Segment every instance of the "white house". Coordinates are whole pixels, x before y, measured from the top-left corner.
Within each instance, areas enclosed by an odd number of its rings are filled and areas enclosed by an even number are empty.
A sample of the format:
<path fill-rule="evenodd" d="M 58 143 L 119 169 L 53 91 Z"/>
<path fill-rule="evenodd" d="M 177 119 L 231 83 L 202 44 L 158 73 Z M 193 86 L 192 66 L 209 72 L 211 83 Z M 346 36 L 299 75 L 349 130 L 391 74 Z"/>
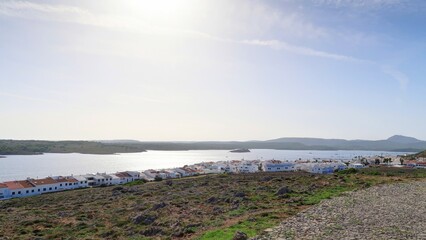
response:
<path fill-rule="evenodd" d="M 360 169 L 364 168 L 364 165 L 360 163 L 350 163 L 348 168 Z"/>
<path fill-rule="evenodd" d="M 316 164 L 309 164 L 305 170 L 311 173 L 326 174 L 330 174 L 334 172 L 334 166 L 326 163 L 318 163 Z"/>
<path fill-rule="evenodd" d="M 211 174 L 222 173 L 224 172 L 224 168 L 223 165 L 219 164 L 213 164 L 211 165 L 206 166 L 203 168 L 203 172 L 206 174 Z"/>
<path fill-rule="evenodd" d="M 229 173 L 237 171 L 235 170 L 235 166 L 232 166 L 228 163 L 220 163 L 216 165 L 219 167 L 219 171 L 222 173 Z"/>
<path fill-rule="evenodd" d="M 136 171 L 127 171 L 125 172 L 131 176 L 131 181 L 137 180 L 140 179 L 140 172 Z"/>
<path fill-rule="evenodd" d="M 182 177 L 186 177 L 196 175 L 196 171 L 188 168 L 176 168 L 172 170 L 176 171 L 175 172 L 179 173 Z"/>
<path fill-rule="evenodd" d="M 275 160 L 269 160 L 271 161 L 266 161 L 262 163 L 262 170 L 266 172 L 271 172 L 290 171 L 296 171 L 296 166 L 294 163 L 288 162 L 283 162 Z"/>
<path fill-rule="evenodd" d="M 37 188 L 37 192 L 44 193 L 60 191 L 61 186 L 61 182 L 59 182 L 54 179 L 50 177 L 46 178 L 40 179 L 29 179 L 30 182 Z"/>
<path fill-rule="evenodd" d="M 173 175 L 168 172 L 164 170 L 159 170 L 161 171 L 157 171 L 157 175 L 161 177 L 162 179 L 166 179 L 173 178 Z"/>
<path fill-rule="evenodd" d="M 6 184 L 4 184 L 0 183 L 0 200 L 10 198 L 10 195 L 9 190 Z"/>
<path fill-rule="evenodd" d="M 114 174 L 105 174 L 103 175 L 106 180 L 106 185 L 117 185 L 121 184 L 121 180 L 120 177 L 119 177 Z"/>
<path fill-rule="evenodd" d="M 79 176 L 75 176 L 76 179 L 79 180 L 79 183 L 83 182 L 86 184 L 87 180 L 87 185 L 92 187 L 101 186 L 106 186 L 116 184 L 120 184 L 128 182 L 129 181 L 126 181 L 127 178 L 131 178 L 131 176 L 127 174 L 125 174 L 126 180 L 123 176 L 123 181 L 122 179 L 118 174 L 114 174 L 112 175 L 104 173 L 101 174 L 99 173 L 95 174 L 88 174 Z M 84 181 L 81 178 L 87 179 Z M 116 179 L 120 177 L 120 180 Z"/>
<path fill-rule="evenodd" d="M 58 191 L 67 190 L 69 190 L 77 188 L 77 180 L 73 178 L 69 178 L 60 176 L 55 176 L 57 177 L 51 177 L 59 183 Z"/>
<path fill-rule="evenodd" d="M 157 171 L 156 170 L 152 170 L 153 169 L 149 170 L 146 170 L 142 173 L 146 174 L 144 175 L 147 176 L 148 180 L 154 180 L 157 175 Z"/>
<path fill-rule="evenodd" d="M 330 162 L 332 163 L 327 163 L 332 167 L 334 168 L 332 169 L 339 171 L 347 169 L 347 165 L 341 162 Z"/>
<path fill-rule="evenodd" d="M 180 178 L 181 176 L 181 174 L 175 171 L 170 169 L 167 169 L 162 172 L 168 173 L 167 174 L 167 178 Z"/>
<path fill-rule="evenodd" d="M 251 162 L 245 161 L 244 161 L 237 165 L 236 164 L 236 169 L 238 173 L 254 173 L 259 171 L 259 166 L 256 164 Z"/>
<path fill-rule="evenodd" d="M 79 175 L 75 175 L 77 176 L 73 176 L 70 178 L 76 179 L 78 181 L 77 188 L 85 188 L 89 187 L 88 180 L 88 179 L 83 176 Z"/>
<path fill-rule="evenodd" d="M 117 172 L 119 173 L 115 173 L 114 175 L 120 178 L 120 184 L 128 183 L 129 182 L 133 181 L 133 176 L 126 172 Z"/>
<path fill-rule="evenodd" d="M 85 178 L 87 181 L 89 187 L 96 186 L 99 186 L 100 184 L 98 185 L 98 180 L 100 180 L 99 175 L 97 178 L 96 175 L 92 174 L 84 174 L 86 175 L 81 175 L 81 177 Z"/>
<path fill-rule="evenodd" d="M 36 195 L 41 193 L 30 181 L 26 180 L 21 180 L 23 181 L 13 181 L 5 182 L 2 184 L 6 185 L 9 191 L 9 198 L 24 197 Z"/>
<path fill-rule="evenodd" d="M 107 181 L 108 179 L 104 176 L 98 173 L 94 175 L 95 185 L 98 186 L 103 186 L 107 185 Z"/>

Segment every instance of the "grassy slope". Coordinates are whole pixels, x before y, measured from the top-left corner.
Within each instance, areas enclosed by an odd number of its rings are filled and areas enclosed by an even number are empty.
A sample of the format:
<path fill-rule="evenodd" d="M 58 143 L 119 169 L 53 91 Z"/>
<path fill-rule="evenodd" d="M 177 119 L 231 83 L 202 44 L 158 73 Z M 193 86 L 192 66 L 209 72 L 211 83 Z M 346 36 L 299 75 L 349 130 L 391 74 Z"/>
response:
<path fill-rule="evenodd" d="M 416 153 L 416 157 L 419 157 L 426 158 L 426 151 L 422 151 L 424 152 L 421 152 L 417 154 Z"/>
<path fill-rule="evenodd" d="M 426 158 L 426 151 L 421 151 L 423 152 L 419 152 L 415 154 L 409 155 L 404 157 L 405 160 L 415 160 L 417 158 Z"/>
<path fill-rule="evenodd" d="M 241 175 L 214 175 L 129 186 L 87 189 L 51 194 L 23 199 L 16 199 L 0 202 L 0 237 L 20 238 L 29 239 L 37 237 L 45 238 L 92 239 L 230 239 L 237 230 L 245 231 L 249 236 L 253 236 L 312 204 L 316 204 L 323 199 L 338 195 L 345 191 L 368 187 L 377 184 L 411 180 L 426 177 L 426 170 L 382 169 L 366 169 L 363 174 L 314 175 L 304 173 L 264 173 Z M 137 214 L 153 221 L 137 224 L 132 220 Z M 277 190 L 285 186 L 289 187 L 294 192 L 282 195 L 276 195 Z"/>

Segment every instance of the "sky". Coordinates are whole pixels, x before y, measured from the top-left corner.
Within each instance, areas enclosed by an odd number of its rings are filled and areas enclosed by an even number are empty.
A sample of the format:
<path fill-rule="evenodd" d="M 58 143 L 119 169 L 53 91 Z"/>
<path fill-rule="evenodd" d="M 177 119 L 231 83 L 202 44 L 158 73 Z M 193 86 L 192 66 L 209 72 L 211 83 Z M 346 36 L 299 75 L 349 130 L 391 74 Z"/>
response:
<path fill-rule="evenodd" d="M 262 140 L 283 137 L 312 137 L 358 139 L 383 139 L 395 134 L 400 134 L 426 139 L 426 93 L 426 2 L 422 0 L 161 0 L 130 0 L 30 1 L 0 0 L 0 139 L 88 140 L 111 139 L 133 139 L 150 141 L 233 140 Z"/>

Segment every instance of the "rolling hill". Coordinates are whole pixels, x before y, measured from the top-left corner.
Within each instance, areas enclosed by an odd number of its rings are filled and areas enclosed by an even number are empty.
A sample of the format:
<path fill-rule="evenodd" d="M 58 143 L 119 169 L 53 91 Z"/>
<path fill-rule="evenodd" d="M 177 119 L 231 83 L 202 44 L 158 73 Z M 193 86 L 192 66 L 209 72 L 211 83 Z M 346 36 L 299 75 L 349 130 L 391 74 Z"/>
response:
<path fill-rule="evenodd" d="M 141 152 L 148 150 L 166 150 L 170 151 L 185 150 L 217 150 L 248 149 L 266 149 L 289 150 L 360 150 L 383 151 L 414 152 L 420 152 L 426 150 L 426 141 L 419 140 L 414 138 L 398 135 L 396 135 L 384 140 L 355 140 L 333 139 L 311 138 L 282 138 L 264 141 L 215 141 L 193 142 L 145 142 L 133 140 L 115 140 L 93 141 L 50 141 L 28 140 L 0 140 L 0 155 L 19 155 L 30 154 L 53 153 L 71 153 L 102 154 Z"/>

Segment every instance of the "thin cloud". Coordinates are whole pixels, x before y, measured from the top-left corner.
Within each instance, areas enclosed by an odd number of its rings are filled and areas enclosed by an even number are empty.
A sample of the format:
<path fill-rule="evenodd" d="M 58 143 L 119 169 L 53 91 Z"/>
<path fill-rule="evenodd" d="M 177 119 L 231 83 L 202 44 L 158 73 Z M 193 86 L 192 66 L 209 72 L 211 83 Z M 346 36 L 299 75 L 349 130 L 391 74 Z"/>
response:
<path fill-rule="evenodd" d="M 41 98 L 31 97 L 23 95 L 16 94 L 12 93 L 0 92 L 0 96 L 12 98 L 22 100 L 33 102 L 51 103 L 61 103 L 55 100 Z"/>
<path fill-rule="evenodd" d="M 10 13 L 20 11 L 32 10 L 39 11 L 47 13 L 79 13 L 77 14 L 85 13 L 85 11 L 77 7 L 61 5 L 55 5 L 36 3 L 25 1 L 5 1 L 0 4 L 0 9 L 4 11 L 5 13 L 9 12 Z"/>
<path fill-rule="evenodd" d="M 398 82 L 403 90 L 407 88 L 409 81 L 408 77 L 403 73 L 389 66 L 384 66 L 374 61 L 315 49 L 303 46 L 293 45 L 287 42 L 278 40 L 238 40 L 219 37 L 202 32 L 189 29 L 170 28 L 158 27 L 141 22 L 136 25 L 129 24 L 125 17 L 115 17 L 103 15 L 96 15 L 87 10 L 79 8 L 74 6 L 37 3 L 26 1 L 5 1 L 0 3 L 0 14 L 16 17 L 57 21 L 70 22 L 79 24 L 133 31 L 155 34 L 167 35 L 180 34 L 185 34 L 194 37 L 200 37 L 214 41 L 267 47 L 292 53 L 305 56 L 317 57 L 330 59 L 338 61 L 343 61 L 373 65 L 377 67 L 385 74 L 390 76 Z M 296 14 L 286 18 L 279 12 L 273 11 L 272 17 L 268 18 L 266 22 L 286 28 L 295 25 L 300 35 L 311 37 L 327 36 L 327 32 L 325 30 L 303 21 Z M 406 0 L 310 0 L 317 4 L 338 7 L 374 8 L 398 6 L 407 2 Z M 265 10 L 271 10 L 263 5 L 249 11 L 252 13 L 256 13 L 261 16 L 267 16 Z M 16 97 L 26 98 L 25 97 L 14 95 Z"/>
<path fill-rule="evenodd" d="M 406 90 L 409 83 L 409 78 L 402 72 L 390 66 L 385 66 L 377 62 L 345 55 L 337 54 L 318 50 L 302 46 L 292 45 L 283 41 L 273 40 L 245 40 L 239 42 L 241 43 L 251 45 L 267 47 L 278 50 L 281 50 L 295 54 L 307 56 L 325 58 L 334 60 L 339 61 L 343 61 L 359 63 L 372 65 L 376 67 L 383 73 L 389 76 L 398 82 L 402 91 Z"/>
<path fill-rule="evenodd" d="M 406 90 L 409 83 L 409 79 L 404 73 L 393 68 L 389 66 L 382 66 L 381 68 L 383 72 L 384 73 L 388 75 L 394 79 L 399 83 L 401 90 L 405 91 Z"/>
<path fill-rule="evenodd" d="M 35 3 L 27 1 L 2 1 L 0 4 L 0 14 L 8 16 L 26 18 L 42 18 L 46 19 L 53 14 L 59 19 L 64 20 L 65 16 L 64 15 L 68 16 L 73 15 L 78 16 L 90 14 L 88 12 L 80 8 L 72 6 L 62 5 L 55 5 L 39 3 Z"/>
<path fill-rule="evenodd" d="M 344 61 L 358 62 L 363 63 L 374 63 L 371 61 L 357 58 L 349 56 L 331 53 L 329 52 L 321 51 L 306 47 L 302 46 L 292 45 L 288 43 L 283 41 L 273 40 L 243 40 L 242 43 L 250 45 L 264 46 L 279 50 L 285 50 L 285 51 L 301 55 L 317 57 L 327 58 L 335 60 Z"/>
<path fill-rule="evenodd" d="M 0 15 L 28 19 L 32 19 L 48 21 L 64 22 L 103 27 L 123 27 L 121 20 L 120 22 L 116 19 L 112 19 L 106 16 L 97 16 L 89 11 L 75 6 L 54 4 L 36 3 L 28 1 L 6 1 L 0 2 Z"/>
<path fill-rule="evenodd" d="M 409 2 L 406 0 L 312 0 L 315 4 L 320 5 L 325 5 L 331 7 L 335 7 L 342 8 L 340 7 L 353 8 L 374 9 L 379 9 L 395 7 L 400 7 L 404 5 Z"/>

